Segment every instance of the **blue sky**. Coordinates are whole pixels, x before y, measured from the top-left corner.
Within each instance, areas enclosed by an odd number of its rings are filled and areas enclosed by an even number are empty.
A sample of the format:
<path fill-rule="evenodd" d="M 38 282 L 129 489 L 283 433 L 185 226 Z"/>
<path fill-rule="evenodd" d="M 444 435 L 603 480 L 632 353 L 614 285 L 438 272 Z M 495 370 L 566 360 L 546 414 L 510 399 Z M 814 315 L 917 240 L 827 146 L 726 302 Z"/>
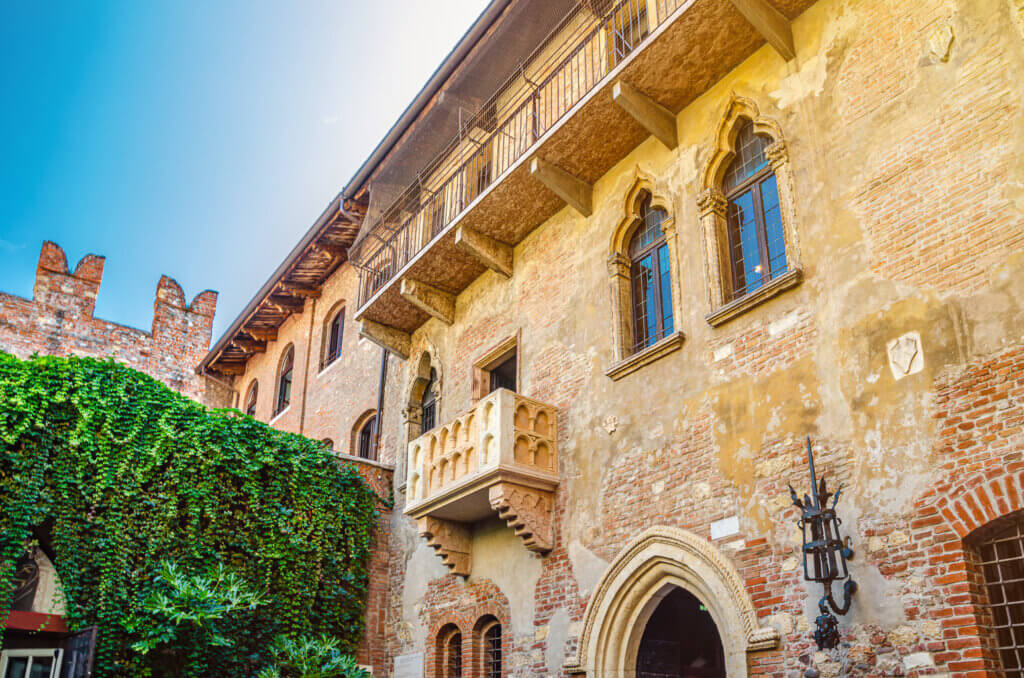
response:
<path fill-rule="evenodd" d="M 66 250 L 71 268 L 88 252 L 107 256 L 96 316 L 148 330 L 157 280 L 164 272 L 180 282 L 188 299 L 208 288 L 220 291 L 214 334 L 217 338 L 367 156 L 486 4 L 485 0 L 239 1 L 152 0 L 123 2 L 6 2 L 0 27 L 0 135 L 0 290 L 30 298 L 39 249 L 44 240 L 54 240 Z"/>

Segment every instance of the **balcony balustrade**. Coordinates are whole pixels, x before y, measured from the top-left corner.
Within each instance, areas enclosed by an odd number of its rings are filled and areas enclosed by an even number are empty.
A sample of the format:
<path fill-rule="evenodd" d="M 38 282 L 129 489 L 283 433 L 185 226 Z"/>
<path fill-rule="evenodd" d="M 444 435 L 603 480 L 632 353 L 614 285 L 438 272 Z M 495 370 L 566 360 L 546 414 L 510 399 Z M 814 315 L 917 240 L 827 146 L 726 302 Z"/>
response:
<path fill-rule="evenodd" d="M 768 40 L 785 59 L 792 58 L 794 50 L 789 22 L 814 0 L 581 0 L 528 61 L 460 131 L 443 153 L 426 167 L 372 228 L 377 241 L 369 239 L 355 261 L 361 272 L 357 317 L 365 336 L 402 354 L 402 339 L 433 316 L 450 323 L 444 311 L 454 297 L 487 269 L 511 276 L 512 247 L 567 204 L 589 216 L 590 185 L 651 134 L 672 148 L 676 144 L 675 114 Z M 407 279 L 443 302 L 441 309 L 395 282 Z"/>
<path fill-rule="evenodd" d="M 552 516 L 554 492 L 558 484 L 557 432 L 557 409 L 505 389 L 498 389 L 449 422 L 425 433 L 409 443 L 405 514 L 416 519 L 419 531 L 454 573 L 468 577 L 471 567 L 471 524 L 495 513 L 511 527 L 529 550 L 544 553 L 552 548 Z"/>

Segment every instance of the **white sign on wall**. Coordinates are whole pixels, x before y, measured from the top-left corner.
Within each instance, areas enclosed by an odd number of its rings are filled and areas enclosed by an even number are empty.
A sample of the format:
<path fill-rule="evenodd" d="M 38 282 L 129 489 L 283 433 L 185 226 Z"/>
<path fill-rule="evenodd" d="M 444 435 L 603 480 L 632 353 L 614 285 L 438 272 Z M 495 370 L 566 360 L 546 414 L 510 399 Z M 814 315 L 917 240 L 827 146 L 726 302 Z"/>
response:
<path fill-rule="evenodd" d="M 423 678 L 423 653 L 414 653 L 395 657 L 394 664 L 394 678 Z"/>

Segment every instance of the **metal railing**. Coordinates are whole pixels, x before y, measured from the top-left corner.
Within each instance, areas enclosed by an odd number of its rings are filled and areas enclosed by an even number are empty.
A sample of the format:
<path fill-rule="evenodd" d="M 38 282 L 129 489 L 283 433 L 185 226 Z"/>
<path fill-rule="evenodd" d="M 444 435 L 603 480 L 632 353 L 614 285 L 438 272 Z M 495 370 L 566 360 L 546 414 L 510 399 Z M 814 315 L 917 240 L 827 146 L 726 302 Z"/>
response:
<path fill-rule="evenodd" d="M 359 306 L 363 305 L 440 232 L 452 222 L 506 170 L 596 86 L 600 80 L 626 58 L 685 0 L 580 0 L 518 70 L 460 130 L 458 134 L 435 159 L 420 171 L 417 178 L 386 211 L 375 226 L 383 241 L 367 256 L 359 256 L 360 279 Z"/>

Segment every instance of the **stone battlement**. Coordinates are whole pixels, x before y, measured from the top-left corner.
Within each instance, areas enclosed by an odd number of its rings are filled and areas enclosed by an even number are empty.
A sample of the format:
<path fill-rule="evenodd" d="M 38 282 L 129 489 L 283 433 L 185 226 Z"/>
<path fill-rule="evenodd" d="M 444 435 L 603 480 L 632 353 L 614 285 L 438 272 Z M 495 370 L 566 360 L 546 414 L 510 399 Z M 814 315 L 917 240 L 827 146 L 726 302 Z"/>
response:
<path fill-rule="evenodd" d="M 84 256 L 71 271 L 63 248 L 47 240 L 42 246 L 36 273 L 32 300 L 0 292 L 0 349 L 24 358 L 34 353 L 53 355 L 75 355 L 114 359 L 153 376 L 179 392 L 197 399 L 205 395 L 204 381 L 194 372 L 210 343 L 218 293 L 208 290 L 198 293 L 188 305 L 183 290 L 177 282 L 168 276 L 162 276 L 156 289 L 152 327 L 149 332 L 93 317 L 106 258 L 91 254 Z"/>

